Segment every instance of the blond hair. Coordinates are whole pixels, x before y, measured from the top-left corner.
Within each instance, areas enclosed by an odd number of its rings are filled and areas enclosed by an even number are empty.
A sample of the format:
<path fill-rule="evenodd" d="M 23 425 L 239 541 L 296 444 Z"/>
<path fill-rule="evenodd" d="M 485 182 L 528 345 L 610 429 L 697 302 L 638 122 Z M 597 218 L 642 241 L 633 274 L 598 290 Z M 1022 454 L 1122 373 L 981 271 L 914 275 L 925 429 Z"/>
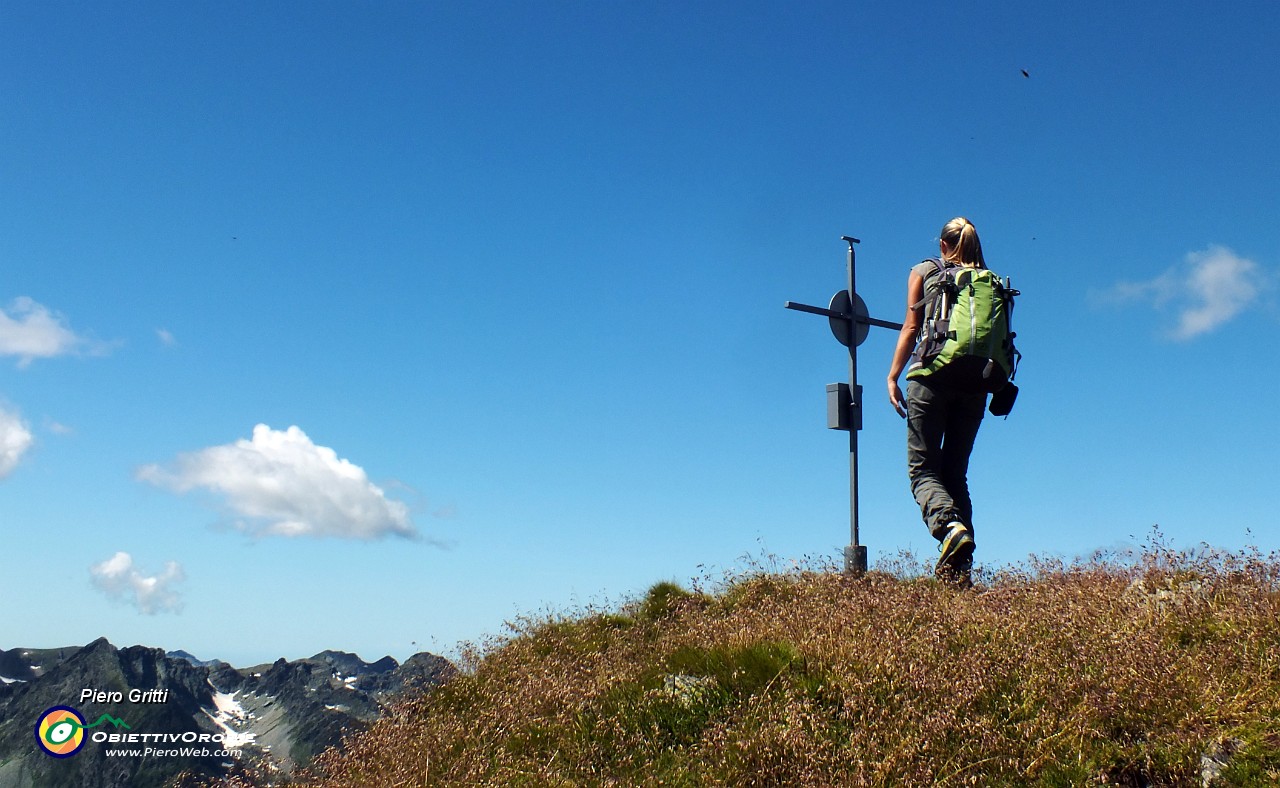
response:
<path fill-rule="evenodd" d="M 985 262 L 979 238 L 975 227 L 966 217 L 956 217 L 946 224 L 940 234 L 940 240 L 946 243 L 948 250 L 945 261 L 973 267 L 985 268 Z"/>

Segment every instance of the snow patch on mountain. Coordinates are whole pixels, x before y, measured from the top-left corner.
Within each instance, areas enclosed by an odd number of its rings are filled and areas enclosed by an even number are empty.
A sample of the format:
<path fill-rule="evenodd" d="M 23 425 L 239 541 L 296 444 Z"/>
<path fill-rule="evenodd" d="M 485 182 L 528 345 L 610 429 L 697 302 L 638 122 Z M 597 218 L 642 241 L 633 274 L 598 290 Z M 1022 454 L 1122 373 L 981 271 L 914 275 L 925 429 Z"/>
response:
<path fill-rule="evenodd" d="M 249 723 L 251 715 L 247 714 L 241 704 L 236 698 L 238 692 L 228 693 L 218 692 L 215 686 L 212 697 L 216 713 L 210 713 L 206 708 L 205 713 L 223 732 L 224 739 L 223 744 L 226 749 L 235 749 L 254 743 L 255 735 L 252 731 L 234 729 L 232 723 L 243 726 Z"/>

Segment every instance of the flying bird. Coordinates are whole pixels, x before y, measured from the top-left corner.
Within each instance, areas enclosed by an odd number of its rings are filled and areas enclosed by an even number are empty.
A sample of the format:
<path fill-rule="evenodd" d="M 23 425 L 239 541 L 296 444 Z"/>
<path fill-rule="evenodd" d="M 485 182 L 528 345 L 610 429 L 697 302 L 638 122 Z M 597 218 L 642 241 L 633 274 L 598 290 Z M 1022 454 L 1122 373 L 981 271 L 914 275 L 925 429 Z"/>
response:
<path fill-rule="evenodd" d="M 1025 78 L 1029 78 L 1029 72 L 1025 69 L 1020 69 L 1021 73 L 1024 77 Z"/>

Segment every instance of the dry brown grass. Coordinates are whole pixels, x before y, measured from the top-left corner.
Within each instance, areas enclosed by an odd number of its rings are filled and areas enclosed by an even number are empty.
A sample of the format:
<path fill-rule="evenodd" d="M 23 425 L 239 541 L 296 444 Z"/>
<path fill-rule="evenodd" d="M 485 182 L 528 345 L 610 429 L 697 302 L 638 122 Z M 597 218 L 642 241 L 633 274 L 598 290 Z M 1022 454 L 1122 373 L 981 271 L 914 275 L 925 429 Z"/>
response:
<path fill-rule="evenodd" d="M 404 702 L 370 730 L 319 758 L 305 784 L 323 786 L 811 785 L 816 786 L 982 785 L 1201 785 L 1206 755 L 1226 762 L 1222 785 L 1271 785 L 1280 780 L 1280 741 L 1273 722 L 1280 717 L 1280 560 L 1254 552 L 1176 554 L 1156 544 L 1137 557 L 1103 556 L 1069 564 L 1040 561 L 979 577 L 978 589 L 964 592 L 915 575 L 910 557 L 856 580 L 820 567 L 746 572 L 700 594 L 663 583 L 621 610 L 541 617 L 516 623 L 511 636 L 472 651 L 461 675 L 442 688 Z"/>

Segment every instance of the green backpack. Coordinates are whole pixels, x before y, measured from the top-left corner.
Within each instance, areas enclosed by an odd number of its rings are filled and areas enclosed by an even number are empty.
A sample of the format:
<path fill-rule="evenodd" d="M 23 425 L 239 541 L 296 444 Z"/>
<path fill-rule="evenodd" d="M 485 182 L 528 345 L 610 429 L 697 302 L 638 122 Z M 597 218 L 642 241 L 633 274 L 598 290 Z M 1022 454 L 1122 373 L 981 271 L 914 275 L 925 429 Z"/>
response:
<path fill-rule="evenodd" d="M 1021 355 L 1014 346 L 1010 320 L 1015 296 L 1021 294 L 990 270 L 949 264 L 931 257 L 935 270 L 925 276 L 925 296 L 916 306 L 924 305 L 923 321 L 915 350 L 908 367 L 907 379 L 936 376 L 959 388 L 974 391 L 994 392 L 1003 388 L 1014 375 Z"/>

